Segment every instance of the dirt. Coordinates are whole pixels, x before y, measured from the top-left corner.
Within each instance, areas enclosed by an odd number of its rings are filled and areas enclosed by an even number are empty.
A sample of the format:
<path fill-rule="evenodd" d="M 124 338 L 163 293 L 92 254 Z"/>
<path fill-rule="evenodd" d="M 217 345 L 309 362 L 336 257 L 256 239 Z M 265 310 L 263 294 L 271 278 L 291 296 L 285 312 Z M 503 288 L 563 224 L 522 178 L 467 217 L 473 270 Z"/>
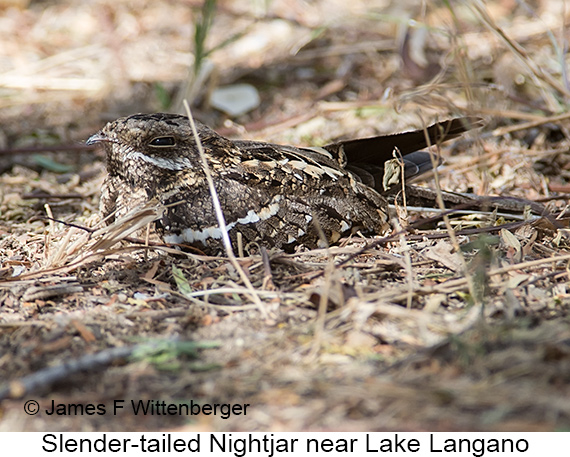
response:
<path fill-rule="evenodd" d="M 474 3 L 418 7 L 397 2 L 364 1 L 272 2 L 266 11 L 255 11 L 252 2 L 219 2 L 204 42 L 213 71 L 193 86 L 194 25 L 200 22 L 200 5 L 195 2 L 93 2 L 74 5 L 47 2 L 0 4 L 0 107 L 0 415 L 1 431 L 129 431 L 152 430 L 217 431 L 482 431 L 556 431 L 570 428 L 570 300 L 568 292 L 569 249 L 566 210 L 569 181 L 567 102 L 570 98 L 564 67 L 567 12 L 558 1 L 534 1 L 532 11 L 506 1 L 488 2 L 484 12 Z M 481 207 L 422 224 L 416 221 L 435 214 L 434 208 L 393 211 L 394 230 L 386 238 L 353 236 L 326 250 L 246 255 L 238 261 L 253 286 L 249 288 L 227 257 L 206 257 L 139 240 L 120 240 L 126 233 L 101 234 L 97 202 L 105 170 L 103 153 L 82 144 L 108 120 L 136 112 L 177 111 L 183 97 L 190 98 L 195 116 L 227 136 L 304 146 L 422 127 L 433 121 L 463 115 L 481 116 L 486 126 L 441 148 L 445 164 L 417 185 L 482 196 L 516 197 L 522 205 L 510 211 Z M 233 119 L 208 105 L 208 94 L 218 86 L 248 82 L 260 91 L 260 106 Z M 36 400 L 39 414 L 25 414 L 27 400 Z M 145 227 L 147 214 L 136 219 Z"/>

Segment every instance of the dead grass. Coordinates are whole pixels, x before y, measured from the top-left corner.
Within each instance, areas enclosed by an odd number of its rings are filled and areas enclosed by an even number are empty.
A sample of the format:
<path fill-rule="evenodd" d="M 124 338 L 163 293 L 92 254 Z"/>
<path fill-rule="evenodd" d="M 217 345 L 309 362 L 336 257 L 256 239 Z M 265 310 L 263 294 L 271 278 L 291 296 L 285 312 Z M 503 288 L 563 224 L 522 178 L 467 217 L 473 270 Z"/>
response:
<path fill-rule="evenodd" d="M 442 149 L 446 164 L 437 171 L 440 189 L 484 195 L 513 196 L 544 203 L 548 212 L 452 214 L 447 225 L 434 222 L 383 240 L 355 237 L 329 249 L 291 254 L 273 252 L 236 258 L 248 281 L 227 258 L 211 258 L 161 245 L 155 238 L 134 240 L 161 209 L 152 203 L 104 229 L 96 210 L 104 169 L 101 154 L 92 150 L 63 150 L 57 145 L 83 141 L 106 120 L 135 112 L 163 110 L 182 96 L 176 89 L 189 88 L 194 24 L 199 4 L 96 1 L 86 4 L 35 3 L 22 9 L 6 8 L 0 16 L 0 98 L 0 367 L 2 374 L 1 430 L 394 430 L 558 430 L 570 427 L 570 377 L 567 203 L 569 188 L 568 135 L 567 14 L 561 1 L 538 1 L 534 5 L 473 1 L 452 7 L 430 5 L 424 9 L 366 1 L 272 2 L 268 11 L 256 11 L 253 2 L 220 2 L 204 46 L 204 83 L 195 94 L 194 115 L 228 136 L 314 146 L 332 140 L 421 127 L 434 120 L 462 114 L 485 116 L 486 127 Z M 54 402 L 111 405 L 114 398 L 252 404 L 248 416 L 221 417 L 135 416 L 127 411 L 119 416 L 25 416 L 22 402 L 35 398 L 44 409 Z M 216 85 L 249 81 L 261 91 L 262 104 L 252 112 L 231 120 L 207 106 L 207 95 Z M 433 213 L 399 213 L 403 227 Z"/>

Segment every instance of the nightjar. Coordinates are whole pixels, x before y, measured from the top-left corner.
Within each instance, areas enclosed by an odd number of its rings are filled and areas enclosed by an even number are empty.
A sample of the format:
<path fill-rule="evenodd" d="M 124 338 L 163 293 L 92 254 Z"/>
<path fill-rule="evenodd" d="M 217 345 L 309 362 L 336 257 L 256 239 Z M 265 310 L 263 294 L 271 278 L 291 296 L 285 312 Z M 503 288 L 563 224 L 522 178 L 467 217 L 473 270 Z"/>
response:
<path fill-rule="evenodd" d="M 382 234 L 389 228 L 386 201 L 383 195 L 391 188 L 397 188 L 403 168 L 405 181 L 433 168 L 430 153 L 418 150 L 458 136 L 479 121 L 472 118 L 459 118 L 435 124 L 426 129 L 390 135 L 343 141 L 316 148 L 286 146 L 255 141 L 229 140 L 196 121 L 199 136 L 209 165 L 232 242 L 235 246 L 238 232 L 242 234 L 244 245 L 251 243 L 290 251 L 299 244 L 311 248 L 337 242 L 342 236 L 359 231 L 363 233 Z M 111 122 L 87 140 L 87 144 L 101 143 L 105 149 L 108 174 L 103 184 L 100 205 L 102 216 L 114 221 L 155 197 L 166 208 L 154 225 L 165 242 L 188 244 L 210 255 L 222 251 L 221 233 L 194 136 L 187 117 L 173 114 L 134 114 Z M 402 163 L 394 158 L 403 157 Z"/>

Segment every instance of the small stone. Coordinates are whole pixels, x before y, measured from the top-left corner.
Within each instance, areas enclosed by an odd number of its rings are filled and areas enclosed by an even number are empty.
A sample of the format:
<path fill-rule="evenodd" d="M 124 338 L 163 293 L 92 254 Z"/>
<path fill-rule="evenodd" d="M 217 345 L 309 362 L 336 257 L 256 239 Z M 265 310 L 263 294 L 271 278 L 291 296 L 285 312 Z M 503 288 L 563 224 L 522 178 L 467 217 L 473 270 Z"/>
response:
<path fill-rule="evenodd" d="M 215 89 L 211 95 L 210 104 L 215 108 L 226 113 L 231 116 L 238 116 L 246 113 L 258 107 L 260 103 L 260 99 L 258 91 L 252 86 L 248 84 L 236 84 Z"/>

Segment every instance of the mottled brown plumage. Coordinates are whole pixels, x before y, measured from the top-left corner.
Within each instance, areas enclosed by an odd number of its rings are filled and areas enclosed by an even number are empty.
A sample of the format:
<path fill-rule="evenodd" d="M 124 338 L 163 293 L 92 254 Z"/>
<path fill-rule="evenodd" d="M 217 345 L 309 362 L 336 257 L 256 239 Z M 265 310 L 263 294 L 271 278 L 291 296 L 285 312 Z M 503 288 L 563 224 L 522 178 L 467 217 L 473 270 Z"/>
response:
<path fill-rule="evenodd" d="M 198 132 L 209 164 L 231 239 L 234 244 L 239 231 L 245 244 L 252 242 L 269 247 L 290 249 L 298 245 L 313 247 L 324 245 L 318 231 L 324 233 L 330 243 L 336 242 L 341 236 L 360 230 L 364 233 L 382 234 L 388 228 L 387 203 L 383 196 L 389 178 L 384 171 L 385 162 L 393 159 L 395 147 L 404 158 L 407 179 L 432 168 L 429 153 L 416 151 L 433 144 L 458 136 L 467 129 L 473 119 L 457 119 L 433 125 L 427 129 L 399 134 L 339 142 L 319 148 L 301 148 L 250 141 L 234 141 L 224 138 L 204 125 L 197 122 Z M 156 228 L 166 241 L 189 244 L 213 255 L 221 250 L 221 235 L 196 144 L 188 119 L 178 115 L 157 113 L 133 115 L 111 122 L 88 140 L 88 144 L 102 143 L 105 148 L 108 174 L 103 186 L 100 207 L 102 215 L 118 218 L 154 197 L 168 208 L 157 222 Z"/>

